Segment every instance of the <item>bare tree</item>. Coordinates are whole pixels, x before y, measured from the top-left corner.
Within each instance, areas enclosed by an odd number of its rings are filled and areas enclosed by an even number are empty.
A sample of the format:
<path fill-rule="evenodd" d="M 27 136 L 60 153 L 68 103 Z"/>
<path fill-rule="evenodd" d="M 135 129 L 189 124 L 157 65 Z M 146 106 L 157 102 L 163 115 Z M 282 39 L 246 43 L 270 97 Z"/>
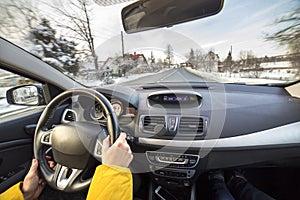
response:
<path fill-rule="evenodd" d="M 295 10 L 279 18 L 275 21 L 274 26 L 276 26 L 280 28 L 276 31 L 270 34 L 267 34 L 265 38 L 270 41 L 275 41 L 279 44 L 283 46 L 287 47 L 290 53 L 295 55 L 291 62 L 294 67 L 298 69 L 297 76 L 300 76 L 300 62 L 299 58 L 300 48 L 300 4 L 298 0 Z"/>
<path fill-rule="evenodd" d="M 88 0 L 79 0 L 69 1 L 66 5 L 66 1 L 63 2 L 59 0 L 59 2 L 62 6 L 58 7 L 51 4 L 47 4 L 61 17 L 59 21 L 56 20 L 57 25 L 62 28 L 68 31 L 73 33 L 73 38 L 77 40 L 82 41 L 87 49 L 83 48 L 83 52 L 87 57 L 91 56 L 93 60 L 96 70 L 100 69 L 98 63 L 98 58 L 95 51 L 94 38 L 93 32 L 91 26 L 91 18 L 90 13 L 91 11 L 89 6 L 91 2 Z M 61 19 L 63 16 L 64 20 Z M 67 7 L 64 6 L 67 5 Z"/>
<path fill-rule="evenodd" d="M 205 65 L 206 53 L 201 49 L 197 49 L 195 50 L 196 64 L 196 68 L 203 68 L 201 69 L 205 70 Z"/>
<path fill-rule="evenodd" d="M 283 27 L 271 34 L 266 35 L 266 39 L 278 42 L 281 45 L 286 45 L 291 52 L 292 53 L 296 53 L 300 52 L 300 4 L 299 4 L 297 9 L 290 13 L 282 17 L 277 19 L 274 24 L 276 26 Z"/>

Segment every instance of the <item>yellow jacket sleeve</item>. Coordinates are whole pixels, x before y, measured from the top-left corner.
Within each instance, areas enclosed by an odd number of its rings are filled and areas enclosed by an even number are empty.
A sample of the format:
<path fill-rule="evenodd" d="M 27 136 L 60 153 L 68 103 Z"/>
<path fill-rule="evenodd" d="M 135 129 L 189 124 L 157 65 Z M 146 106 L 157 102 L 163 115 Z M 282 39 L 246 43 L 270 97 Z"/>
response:
<path fill-rule="evenodd" d="M 0 200 L 24 200 L 23 194 L 22 193 L 20 189 L 20 184 L 23 182 L 18 182 L 20 183 L 16 184 L 4 192 L 0 194 Z"/>
<path fill-rule="evenodd" d="M 118 167 L 118 166 L 101 165 L 96 168 L 87 196 L 87 200 L 132 200 L 133 196 L 132 194 L 133 190 L 132 176 L 130 170 L 127 168 Z"/>

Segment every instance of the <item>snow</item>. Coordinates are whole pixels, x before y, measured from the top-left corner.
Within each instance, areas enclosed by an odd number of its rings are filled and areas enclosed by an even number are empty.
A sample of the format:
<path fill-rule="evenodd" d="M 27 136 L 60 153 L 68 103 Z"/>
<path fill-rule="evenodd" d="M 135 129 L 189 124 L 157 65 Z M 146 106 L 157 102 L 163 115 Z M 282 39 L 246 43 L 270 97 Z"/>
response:
<path fill-rule="evenodd" d="M 39 52 L 43 51 L 43 46 L 41 45 L 35 45 L 34 48 L 35 51 Z"/>
<path fill-rule="evenodd" d="M 207 72 L 200 70 L 196 70 L 189 68 L 187 68 L 190 72 L 205 78 L 206 79 L 219 82 L 226 83 L 237 83 L 256 84 L 265 84 L 280 83 L 284 83 L 287 81 L 283 80 L 273 79 L 267 78 L 269 79 L 263 78 L 251 78 L 243 77 L 239 74 L 220 73 L 216 72 Z M 278 73 L 276 78 L 278 78 L 280 77 Z M 280 75 L 282 76 L 282 72 Z M 263 77 L 262 74 L 261 77 Z M 275 73 L 274 76 L 276 75 Z"/>
<path fill-rule="evenodd" d="M 54 33 L 53 29 L 51 29 L 48 27 L 41 25 L 39 25 L 35 28 L 37 32 L 45 37 L 50 37 L 48 36 L 54 37 L 55 31 Z"/>
<path fill-rule="evenodd" d="M 287 67 L 285 68 L 291 67 L 291 63 L 288 61 L 282 61 L 280 62 L 276 62 L 262 63 L 261 62 L 260 67 L 267 68 L 271 68 L 272 66 L 272 68 Z"/>
<path fill-rule="evenodd" d="M 58 60 L 54 58 L 48 58 L 50 57 L 46 58 L 43 58 L 43 62 L 44 60 L 45 62 L 53 64 L 59 67 L 63 67 L 63 64 Z"/>
<path fill-rule="evenodd" d="M 60 57 L 59 56 L 59 60 L 65 63 L 70 61 L 71 60 L 73 59 L 69 57 L 70 56 L 64 55 Z"/>

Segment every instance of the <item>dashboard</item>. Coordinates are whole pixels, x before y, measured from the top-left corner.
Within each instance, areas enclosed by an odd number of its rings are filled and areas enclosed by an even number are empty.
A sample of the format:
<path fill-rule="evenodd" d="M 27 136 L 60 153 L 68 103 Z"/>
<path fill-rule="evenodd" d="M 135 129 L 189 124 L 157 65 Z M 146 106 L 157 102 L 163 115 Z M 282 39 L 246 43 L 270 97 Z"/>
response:
<path fill-rule="evenodd" d="M 229 84 L 220 84 L 214 83 L 205 85 L 198 83 L 187 85 L 153 85 L 125 87 L 121 86 L 113 87 L 97 88 L 97 90 L 109 99 L 118 117 L 120 128 L 127 133 L 133 151 L 139 159 L 133 162 L 133 168 L 138 172 L 151 171 L 156 181 L 161 183 L 173 178 L 180 185 L 191 184 L 201 172 L 212 169 L 247 166 L 283 165 L 300 155 L 300 99 L 292 97 L 284 88 L 278 87 L 256 86 Z M 79 100 L 81 107 L 86 107 L 84 117 L 105 124 L 106 119 L 101 106 L 92 102 L 86 103 L 86 100 Z M 65 112 L 64 117 L 68 116 Z"/>

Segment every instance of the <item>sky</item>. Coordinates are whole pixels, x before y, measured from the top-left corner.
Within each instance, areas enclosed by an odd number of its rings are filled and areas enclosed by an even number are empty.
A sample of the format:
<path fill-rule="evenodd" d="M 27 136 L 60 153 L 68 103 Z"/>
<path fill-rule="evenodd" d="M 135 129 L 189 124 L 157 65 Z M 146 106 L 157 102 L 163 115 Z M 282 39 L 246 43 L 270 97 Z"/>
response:
<path fill-rule="evenodd" d="M 272 32 L 277 29 L 273 22 L 278 18 L 287 13 L 300 4 L 300 0 L 289 0 L 285 1 L 279 0 L 253 0 L 249 1 L 239 0 L 225 0 L 224 6 L 221 12 L 214 16 L 174 26 L 174 27 L 155 30 L 132 34 L 124 34 L 125 50 L 132 53 L 137 50 L 142 51 L 142 47 L 146 48 L 149 56 L 150 48 L 161 57 L 168 43 L 172 45 L 175 54 L 182 58 L 189 52 L 190 48 L 199 49 L 206 51 L 213 50 L 220 56 L 221 60 L 226 58 L 231 47 L 233 51 L 233 58 L 237 59 L 241 50 L 254 52 L 255 55 L 259 57 L 267 55 L 270 56 L 284 54 L 287 50 L 273 42 L 266 42 L 265 35 Z M 129 3 L 124 3 L 110 8 L 111 10 L 99 7 L 95 13 L 95 19 L 100 22 L 95 24 L 96 34 L 100 36 L 96 40 L 97 52 L 102 53 L 103 58 L 112 52 L 121 54 L 120 32 L 123 30 L 121 22 L 121 17 L 120 13 L 123 6 Z M 106 19 L 104 21 L 99 19 Z"/>
<path fill-rule="evenodd" d="M 170 44 L 174 50 L 175 60 L 179 62 L 183 61 L 191 48 L 196 49 L 200 49 L 205 52 L 212 50 L 220 56 L 222 61 L 226 58 L 232 46 L 232 54 L 234 59 L 237 59 L 241 50 L 246 51 L 251 51 L 258 57 L 277 55 L 284 54 L 287 50 L 274 42 L 265 41 L 265 34 L 270 33 L 279 28 L 273 24 L 275 20 L 294 9 L 300 6 L 300 0 L 225 0 L 223 9 L 216 15 L 202 19 L 176 25 L 170 28 L 163 28 L 139 33 L 129 34 L 124 33 L 124 40 L 125 52 L 130 53 L 136 52 L 146 54 L 146 57 L 150 57 L 151 50 L 155 56 L 161 58 L 166 57 L 164 53 L 167 45 Z M 120 34 L 123 29 L 121 21 L 121 11 L 123 7 L 133 2 L 131 1 L 112 6 L 102 7 L 93 2 L 91 12 L 91 17 L 92 29 L 95 36 L 95 41 L 96 51 L 100 60 L 106 60 L 107 57 L 112 57 L 116 55 L 121 55 L 121 39 Z M 61 20 L 59 15 L 53 15 L 54 12 L 46 6 L 40 5 L 41 12 L 47 17 L 54 16 L 55 19 Z M 66 8 L 68 8 L 68 0 L 61 0 Z M 37 4 L 41 1 L 33 0 Z"/>
<path fill-rule="evenodd" d="M 276 44 L 269 42 L 265 42 L 264 35 L 274 29 L 274 21 L 283 14 L 291 10 L 293 3 L 289 4 L 289 2 L 296 2 L 294 1 L 258 0 L 245 1 L 231 0 L 226 1 L 222 11 L 215 16 L 192 22 L 186 25 L 179 25 L 178 27 L 174 27 L 175 30 L 189 36 L 200 35 L 195 40 L 202 48 L 207 49 L 211 48 L 218 52 L 222 58 L 226 57 L 231 45 L 233 49 L 233 57 L 237 57 L 241 50 L 251 50 L 258 56 L 263 56 L 270 53 L 271 55 L 283 53 L 283 49 L 278 47 Z"/>

